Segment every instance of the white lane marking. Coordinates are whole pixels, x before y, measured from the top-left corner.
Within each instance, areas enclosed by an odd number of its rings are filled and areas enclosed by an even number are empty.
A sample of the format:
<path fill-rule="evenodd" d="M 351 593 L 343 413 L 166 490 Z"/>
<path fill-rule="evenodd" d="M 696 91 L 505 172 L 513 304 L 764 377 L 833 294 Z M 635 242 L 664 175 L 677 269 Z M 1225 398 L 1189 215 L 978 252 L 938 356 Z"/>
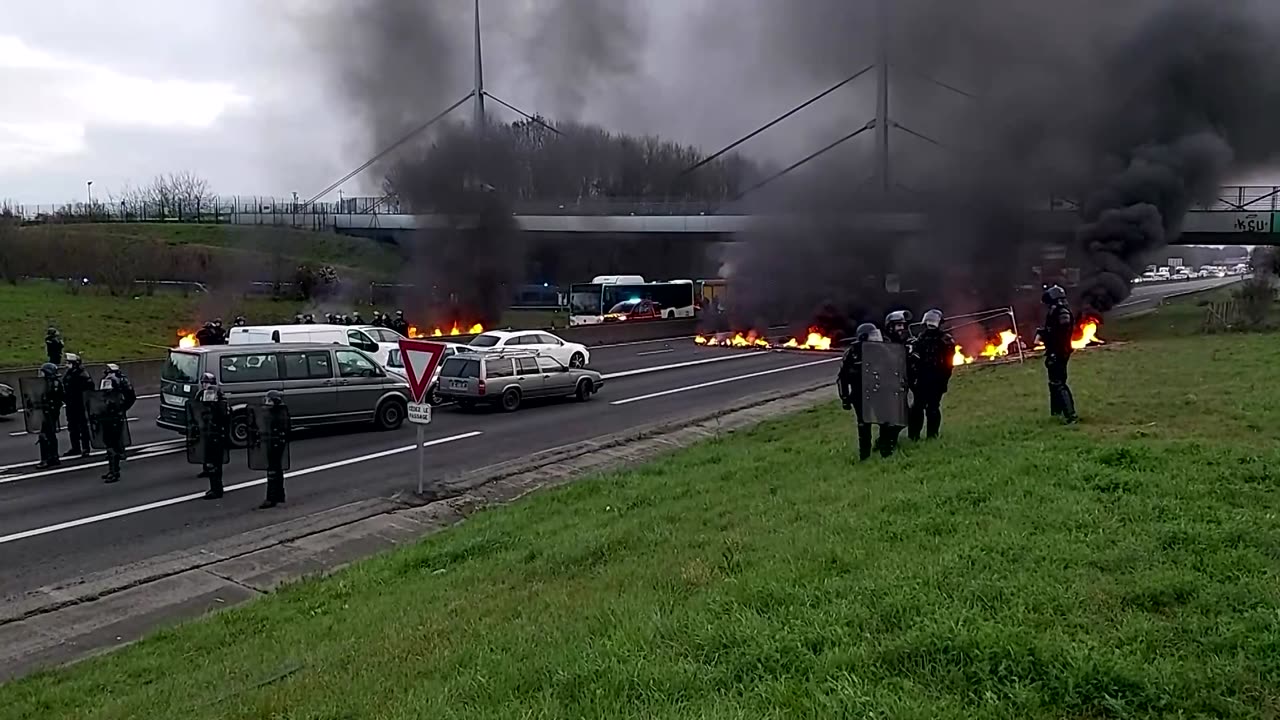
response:
<path fill-rule="evenodd" d="M 663 354 L 675 352 L 675 348 L 668 348 L 668 349 L 640 352 L 636 353 L 636 356 L 646 356 L 659 354 Z"/>
<path fill-rule="evenodd" d="M 613 401 L 609 404 L 616 406 L 622 405 L 705 388 L 738 381 L 806 368 L 840 361 L 843 358 L 833 358 L 778 368 L 733 377 L 725 378 L 684 387 L 667 390 L 636 397 Z"/>
<path fill-rule="evenodd" d="M 200 492 L 170 498 L 110 512 L 63 522 L 48 526 L 0 536 L 0 544 L 4 544 L 157 509 L 181 504 L 203 498 L 204 493 Z M 407 452 L 417 448 L 417 442 L 410 445 L 285 473 L 285 479 L 298 477 Z M 461 434 L 424 442 L 423 447 L 435 446 L 482 435 L 479 430 Z M 266 477 L 258 479 L 227 486 L 223 492 L 230 492 L 266 484 Z"/>
<path fill-rule="evenodd" d="M 10 437 L 18 437 L 33 434 L 25 431 L 17 431 L 8 433 Z M 136 417 L 130 417 L 126 419 L 129 422 L 135 422 L 140 419 Z M 64 434 L 68 432 L 68 430 L 65 426 L 59 430 L 59 434 Z"/>
<path fill-rule="evenodd" d="M 89 463 L 60 465 L 59 467 L 16 476 L 0 477 L 0 484 L 7 484 L 27 480 L 107 466 L 107 461 Z M 123 461 L 130 462 L 144 460 L 185 451 L 185 440 L 182 445 L 177 447 L 155 448 L 148 452 L 126 456 Z M 105 451 L 101 454 L 105 455 Z"/>
<path fill-rule="evenodd" d="M 181 438 L 154 442 L 141 445 L 131 446 L 128 450 L 138 451 L 142 451 L 185 444 L 185 440 Z M 0 466 L 0 473 L 22 468 L 33 467 L 40 461 L 33 460 L 15 464 Z M 89 457 L 94 457 L 105 456 L 105 451 L 93 451 Z M 63 462 L 71 462 L 78 458 L 75 456 L 68 458 L 63 458 Z"/>
<path fill-rule="evenodd" d="M 747 350 L 740 353 L 727 354 L 722 356 L 698 360 L 617 372 L 602 375 L 602 379 L 613 379 L 646 374 L 712 363 L 755 357 L 760 357 L 766 355 L 768 351 L 756 350 Z"/>
<path fill-rule="evenodd" d="M 138 400 L 159 398 L 161 394 L 157 393 L 155 394 L 137 395 L 136 398 Z"/>

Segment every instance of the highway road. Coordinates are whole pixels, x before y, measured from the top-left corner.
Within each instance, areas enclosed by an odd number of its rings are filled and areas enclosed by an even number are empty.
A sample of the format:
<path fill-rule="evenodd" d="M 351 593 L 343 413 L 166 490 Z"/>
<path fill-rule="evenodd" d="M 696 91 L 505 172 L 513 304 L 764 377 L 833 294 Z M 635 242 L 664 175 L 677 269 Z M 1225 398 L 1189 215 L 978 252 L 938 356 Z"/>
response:
<path fill-rule="evenodd" d="M 1240 276 L 1229 276 L 1224 278 L 1212 278 L 1182 281 L 1175 281 L 1152 283 L 1145 283 L 1134 286 L 1130 297 L 1111 311 L 1111 317 L 1120 317 L 1153 308 L 1165 299 L 1182 294 L 1211 290 L 1238 282 L 1244 278 Z"/>
<path fill-rule="evenodd" d="M 97 456 L 45 471 L 36 471 L 34 438 L 21 433 L 20 418 L 0 425 L 0 598 L 178 550 L 197 550 L 209 542 L 356 501 L 412 491 L 416 484 L 415 429 L 407 425 L 394 433 L 349 427 L 301 434 L 292 445 L 292 469 L 286 481 L 289 504 L 269 511 L 255 510 L 264 493 L 262 473 L 247 470 L 244 452 L 234 452 L 223 479 L 229 491 L 221 501 L 202 500 L 207 481 L 195 477 L 200 467 L 187 464 L 180 438 L 153 425 L 159 400 L 145 397 L 132 410 L 134 449 L 119 484 L 103 485 L 104 459 Z M 588 402 L 551 402 L 527 407 L 513 414 L 440 408 L 428 429 L 428 481 L 606 434 L 712 411 L 748 394 L 804 386 L 835 376 L 838 356 L 828 353 L 754 351 L 696 347 L 689 338 L 593 349 L 592 366 L 607 376 L 603 391 Z"/>

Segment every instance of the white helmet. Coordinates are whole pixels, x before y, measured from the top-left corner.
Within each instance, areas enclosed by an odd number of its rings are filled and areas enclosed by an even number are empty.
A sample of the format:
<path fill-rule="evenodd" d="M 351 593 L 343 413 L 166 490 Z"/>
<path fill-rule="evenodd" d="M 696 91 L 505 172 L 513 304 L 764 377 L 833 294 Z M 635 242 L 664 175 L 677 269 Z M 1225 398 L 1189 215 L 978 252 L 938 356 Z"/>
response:
<path fill-rule="evenodd" d="M 943 312 L 937 309 L 932 309 L 923 314 L 922 321 L 926 327 L 936 329 L 940 327 L 943 321 Z"/>

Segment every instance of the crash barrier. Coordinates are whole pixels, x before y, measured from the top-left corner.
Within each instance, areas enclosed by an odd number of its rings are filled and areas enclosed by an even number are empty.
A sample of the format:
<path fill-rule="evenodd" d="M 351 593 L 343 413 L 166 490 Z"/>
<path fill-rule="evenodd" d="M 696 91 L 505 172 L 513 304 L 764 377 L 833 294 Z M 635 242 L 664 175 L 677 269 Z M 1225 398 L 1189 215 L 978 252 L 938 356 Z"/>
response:
<path fill-rule="evenodd" d="M 678 319 L 674 320 L 661 320 L 548 330 L 567 341 L 592 346 L 694 336 L 696 329 L 696 319 Z M 160 375 L 165 361 L 161 358 L 143 360 L 125 361 L 118 363 L 139 395 L 159 392 Z M 38 372 L 38 365 L 25 368 L 0 371 L 0 382 L 17 389 L 19 376 L 35 376 Z M 473 335 L 461 335 L 423 339 L 463 343 L 469 342 Z M 85 363 L 95 380 L 101 378 L 104 363 Z"/>

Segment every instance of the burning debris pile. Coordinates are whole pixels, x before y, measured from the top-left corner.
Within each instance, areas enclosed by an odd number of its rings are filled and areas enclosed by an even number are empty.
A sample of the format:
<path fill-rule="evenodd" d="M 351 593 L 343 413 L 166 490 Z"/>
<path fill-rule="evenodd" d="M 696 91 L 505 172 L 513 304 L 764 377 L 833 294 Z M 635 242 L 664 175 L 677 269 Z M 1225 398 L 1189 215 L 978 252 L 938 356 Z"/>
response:
<path fill-rule="evenodd" d="M 990 362 L 1003 360 L 1016 352 L 1020 356 L 1027 352 L 1043 350 L 1043 344 L 1037 342 L 1029 351 L 1028 346 L 1014 330 L 1004 330 L 996 337 L 986 343 L 981 351 L 975 355 L 966 354 L 962 345 L 957 344 L 952 359 L 952 364 L 957 367 L 973 364 L 980 359 L 985 362 Z M 1072 348 L 1078 350 L 1097 345 L 1106 344 L 1097 335 L 1100 324 L 1098 318 L 1086 317 L 1077 327 L 1072 340 Z"/>
<path fill-rule="evenodd" d="M 199 345 L 195 332 L 183 329 L 177 331 L 178 342 L 177 347 L 184 349 L 193 348 Z"/>
<path fill-rule="evenodd" d="M 802 350 L 809 351 L 832 351 L 834 340 L 818 328 L 809 328 L 806 337 L 802 340 L 794 337 L 784 340 L 779 339 L 772 341 L 752 330 L 745 333 L 739 332 L 729 332 L 710 335 L 697 335 L 694 339 L 695 344 L 711 347 Z"/>
<path fill-rule="evenodd" d="M 467 327 L 455 322 L 447 331 L 438 326 L 435 327 L 428 333 L 421 330 L 416 326 L 410 326 L 408 336 L 413 339 L 418 339 L 430 337 L 455 337 L 463 335 L 477 335 L 485 332 L 485 327 L 480 323 L 475 323 Z"/>

